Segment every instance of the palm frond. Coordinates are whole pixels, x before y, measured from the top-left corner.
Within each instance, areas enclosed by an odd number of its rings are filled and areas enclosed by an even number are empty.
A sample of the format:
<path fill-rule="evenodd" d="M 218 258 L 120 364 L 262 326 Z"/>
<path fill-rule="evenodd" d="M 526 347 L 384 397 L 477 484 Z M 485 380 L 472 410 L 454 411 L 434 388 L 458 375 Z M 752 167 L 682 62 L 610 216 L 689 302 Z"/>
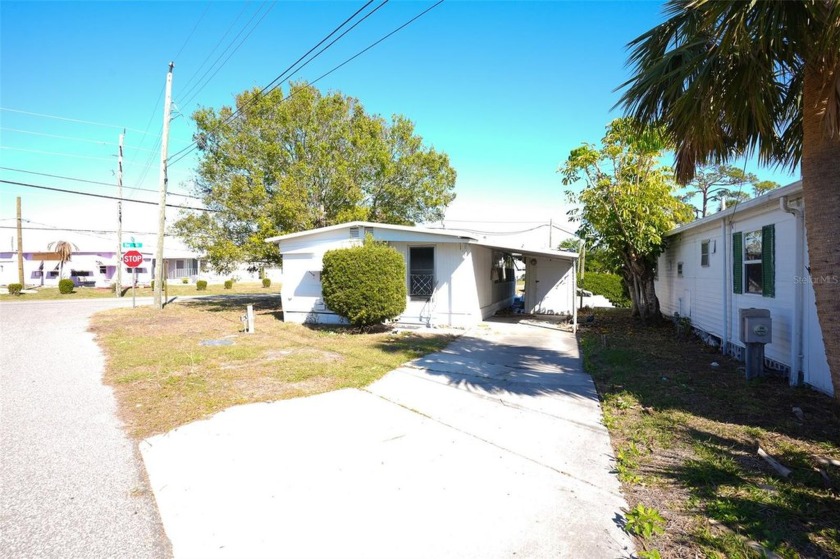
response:
<path fill-rule="evenodd" d="M 618 88 L 625 90 L 619 102 L 627 114 L 644 125 L 662 125 L 675 145 L 676 157 L 675 169 L 680 182 L 692 179 L 695 165 L 728 162 L 732 157 L 757 154 L 761 163 L 796 167 L 802 155 L 802 93 L 804 69 L 807 65 L 825 77 L 823 121 L 828 135 L 840 134 L 840 2 L 805 0 L 782 2 L 745 2 L 738 0 L 672 0 L 665 5 L 666 20 L 629 43 L 628 63 L 635 75 Z"/>

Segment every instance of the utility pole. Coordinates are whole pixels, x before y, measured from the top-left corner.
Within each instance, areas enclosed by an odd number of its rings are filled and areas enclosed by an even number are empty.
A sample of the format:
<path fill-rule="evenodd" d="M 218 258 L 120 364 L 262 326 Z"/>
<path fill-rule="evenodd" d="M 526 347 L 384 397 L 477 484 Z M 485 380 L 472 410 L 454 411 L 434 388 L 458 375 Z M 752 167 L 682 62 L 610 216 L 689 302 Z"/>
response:
<path fill-rule="evenodd" d="M 16 197 L 16 204 L 17 226 L 17 242 L 18 272 L 19 282 L 23 288 L 25 288 L 24 279 L 23 251 L 22 236 L 22 220 L 21 197 Z"/>
<path fill-rule="evenodd" d="M 115 293 L 118 298 L 122 296 L 122 271 L 123 267 L 122 258 L 122 200 L 123 171 L 122 167 L 123 157 L 123 143 L 125 131 L 119 136 L 118 170 L 117 170 L 118 202 L 118 219 L 117 260 L 116 264 L 117 272 L 116 286 Z"/>
<path fill-rule="evenodd" d="M 162 293 L 164 277 L 164 245 L 166 194 L 168 178 L 167 173 L 168 141 L 171 107 L 171 93 L 174 62 L 170 62 L 166 82 L 161 149 L 160 184 L 158 233 L 157 246 L 155 256 L 155 272 L 154 305 L 158 310 L 163 310 L 163 302 Z"/>

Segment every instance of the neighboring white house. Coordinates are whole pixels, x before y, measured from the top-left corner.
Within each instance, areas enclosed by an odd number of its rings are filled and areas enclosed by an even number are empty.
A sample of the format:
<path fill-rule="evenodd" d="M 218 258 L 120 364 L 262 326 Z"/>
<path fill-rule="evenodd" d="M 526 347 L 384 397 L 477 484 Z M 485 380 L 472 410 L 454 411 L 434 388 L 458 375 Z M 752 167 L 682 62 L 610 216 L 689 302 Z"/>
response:
<path fill-rule="evenodd" d="M 50 244 L 60 240 L 70 242 L 73 248 L 71 260 L 64 264 L 63 277 L 72 279 L 77 286 L 108 287 L 116 281 L 117 270 L 121 263 L 119 259 L 116 235 L 112 233 L 87 233 L 58 229 L 42 229 L 23 227 L 23 251 L 24 283 L 28 286 L 56 286 L 59 281 L 60 264 Z M 165 277 L 170 280 L 179 280 L 185 278 L 192 282 L 198 279 L 221 281 L 228 278 L 211 273 L 198 254 L 186 248 L 178 240 L 167 237 L 164 250 Z M 16 230 L 10 230 L 6 238 L 0 238 L 0 286 L 18 282 L 18 263 Z M 136 249 L 144 256 L 144 263 L 136 269 L 137 284 L 149 284 L 154 276 L 157 235 L 145 235 L 135 241 L 143 246 Z M 259 274 L 243 266 L 231 275 L 241 279 L 258 279 Z M 134 271 L 123 265 L 123 285 L 130 286 L 134 276 Z M 131 242 L 133 237 L 124 234 L 123 242 Z M 131 248 L 123 248 L 123 253 Z"/>
<path fill-rule="evenodd" d="M 658 260 L 656 287 L 663 313 L 690 318 L 693 327 L 703 332 L 726 352 L 738 358 L 743 358 L 744 345 L 740 339 L 739 310 L 747 307 L 770 310 L 772 324 L 772 341 L 765 346 L 765 365 L 788 374 L 791 384 L 805 383 L 831 396 L 833 388 L 817 314 L 812 283 L 819 281 L 837 282 L 838 278 L 814 278 L 809 273 L 803 215 L 804 207 L 801 182 L 797 182 L 680 227 L 668 233 L 668 247 Z"/>
<path fill-rule="evenodd" d="M 575 253 L 541 249 L 513 248 L 478 240 L 474 237 L 457 231 L 365 222 L 352 222 L 333 226 L 270 238 L 265 241 L 278 244 L 283 260 L 282 301 L 285 321 L 294 322 L 341 323 L 342 319 L 327 308 L 322 297 L 320 277 L 323 254 L 330 250 L 350 247 L 361 243 L 368 233 L 376 240 L 385 242 L 401 253 L 406 261 L 407 308 L 399 320 L 406 323 L 463 327 L 472 325 L 512 304 L 515 293 L 514 258 L 524 259 L 526 270 L 526 313 L 574 315 Z"/>

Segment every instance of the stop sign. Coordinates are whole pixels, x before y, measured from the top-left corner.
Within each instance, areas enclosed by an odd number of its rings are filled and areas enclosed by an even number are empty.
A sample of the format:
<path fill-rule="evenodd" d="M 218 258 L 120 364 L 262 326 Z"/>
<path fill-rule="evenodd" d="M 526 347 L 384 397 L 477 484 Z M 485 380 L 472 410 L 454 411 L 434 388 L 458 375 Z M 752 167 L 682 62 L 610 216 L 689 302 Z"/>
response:
<path fill-rule="evenodd" d="M 138 251 L 134 250 L 130 250 L 124 254 L 122 259 L 126 266 L 130 268 L 135 268 L 139 266 L 143 263 L 143 255 Z"/>

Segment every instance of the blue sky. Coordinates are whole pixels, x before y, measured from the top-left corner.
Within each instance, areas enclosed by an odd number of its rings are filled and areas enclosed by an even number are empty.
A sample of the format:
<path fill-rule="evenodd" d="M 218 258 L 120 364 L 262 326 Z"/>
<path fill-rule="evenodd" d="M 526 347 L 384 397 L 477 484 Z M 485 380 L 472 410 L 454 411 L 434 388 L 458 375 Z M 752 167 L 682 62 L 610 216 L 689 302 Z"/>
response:
<path fill-rule="evenodd" d="M 608 121 L 621 115 L 611 109 L 619 97 L 613 90 L 627 77 L 625 44 L 661 20 L 659 2 L 488 2 L 448 0 L 419 20 L 316 84 L 321 90 L 338 90 L 359 99 L 368 111 L 387 116 L 398 112 L 413 120 L 426 143 L 448 153 L 458 174 L 457 198 L 447 215 L 453 226 L 487 227 L 458 220 L 534 222 L 565 219 L 566 202 L 557 168 L 571 149 L 585 141 L 598 142 Z M 161 96 L 168 62 L 174 60 L 173 97 L 178 113 L 171 127 L 170 155 L 190 144 L 193 129 L 189 116 L 199 106 L 221 107 L 244 89 L 265 86 L 364 2 L 2 2 L 0 8 L 0 125 L 1 167 L 114 183 L 118 129 L 126 126 L 124 185 L 157 189 L 159 153 L 154 152 L 162 120 Z M 116 203 L 0 184 L 0 226 L 13 225 L 15 195 L 23 198 L 24 217 L 46 225 L 116 228 Z M 434 3 L 392 0 L 293 78 L 312 81 Z M 114 188 L 0 169 L 0 179 L 112 195 Z M 124 205 L 126 228 L 154 231 L 157 211 L 151 206 Z M 184 193 L 196 160 L 188 158 L 170 167 L 170 190 Z M 793 174 L 748 164 L 747 169 L 786 185 L 797 178 Z M 153 192 L 125 191 L 132 199 L 157 200 Z M 89 122 L 82 123 L 25 114 L 38 113 Z M 190 199 L 171 197 L 170 203 L 191 203 Z"/>

